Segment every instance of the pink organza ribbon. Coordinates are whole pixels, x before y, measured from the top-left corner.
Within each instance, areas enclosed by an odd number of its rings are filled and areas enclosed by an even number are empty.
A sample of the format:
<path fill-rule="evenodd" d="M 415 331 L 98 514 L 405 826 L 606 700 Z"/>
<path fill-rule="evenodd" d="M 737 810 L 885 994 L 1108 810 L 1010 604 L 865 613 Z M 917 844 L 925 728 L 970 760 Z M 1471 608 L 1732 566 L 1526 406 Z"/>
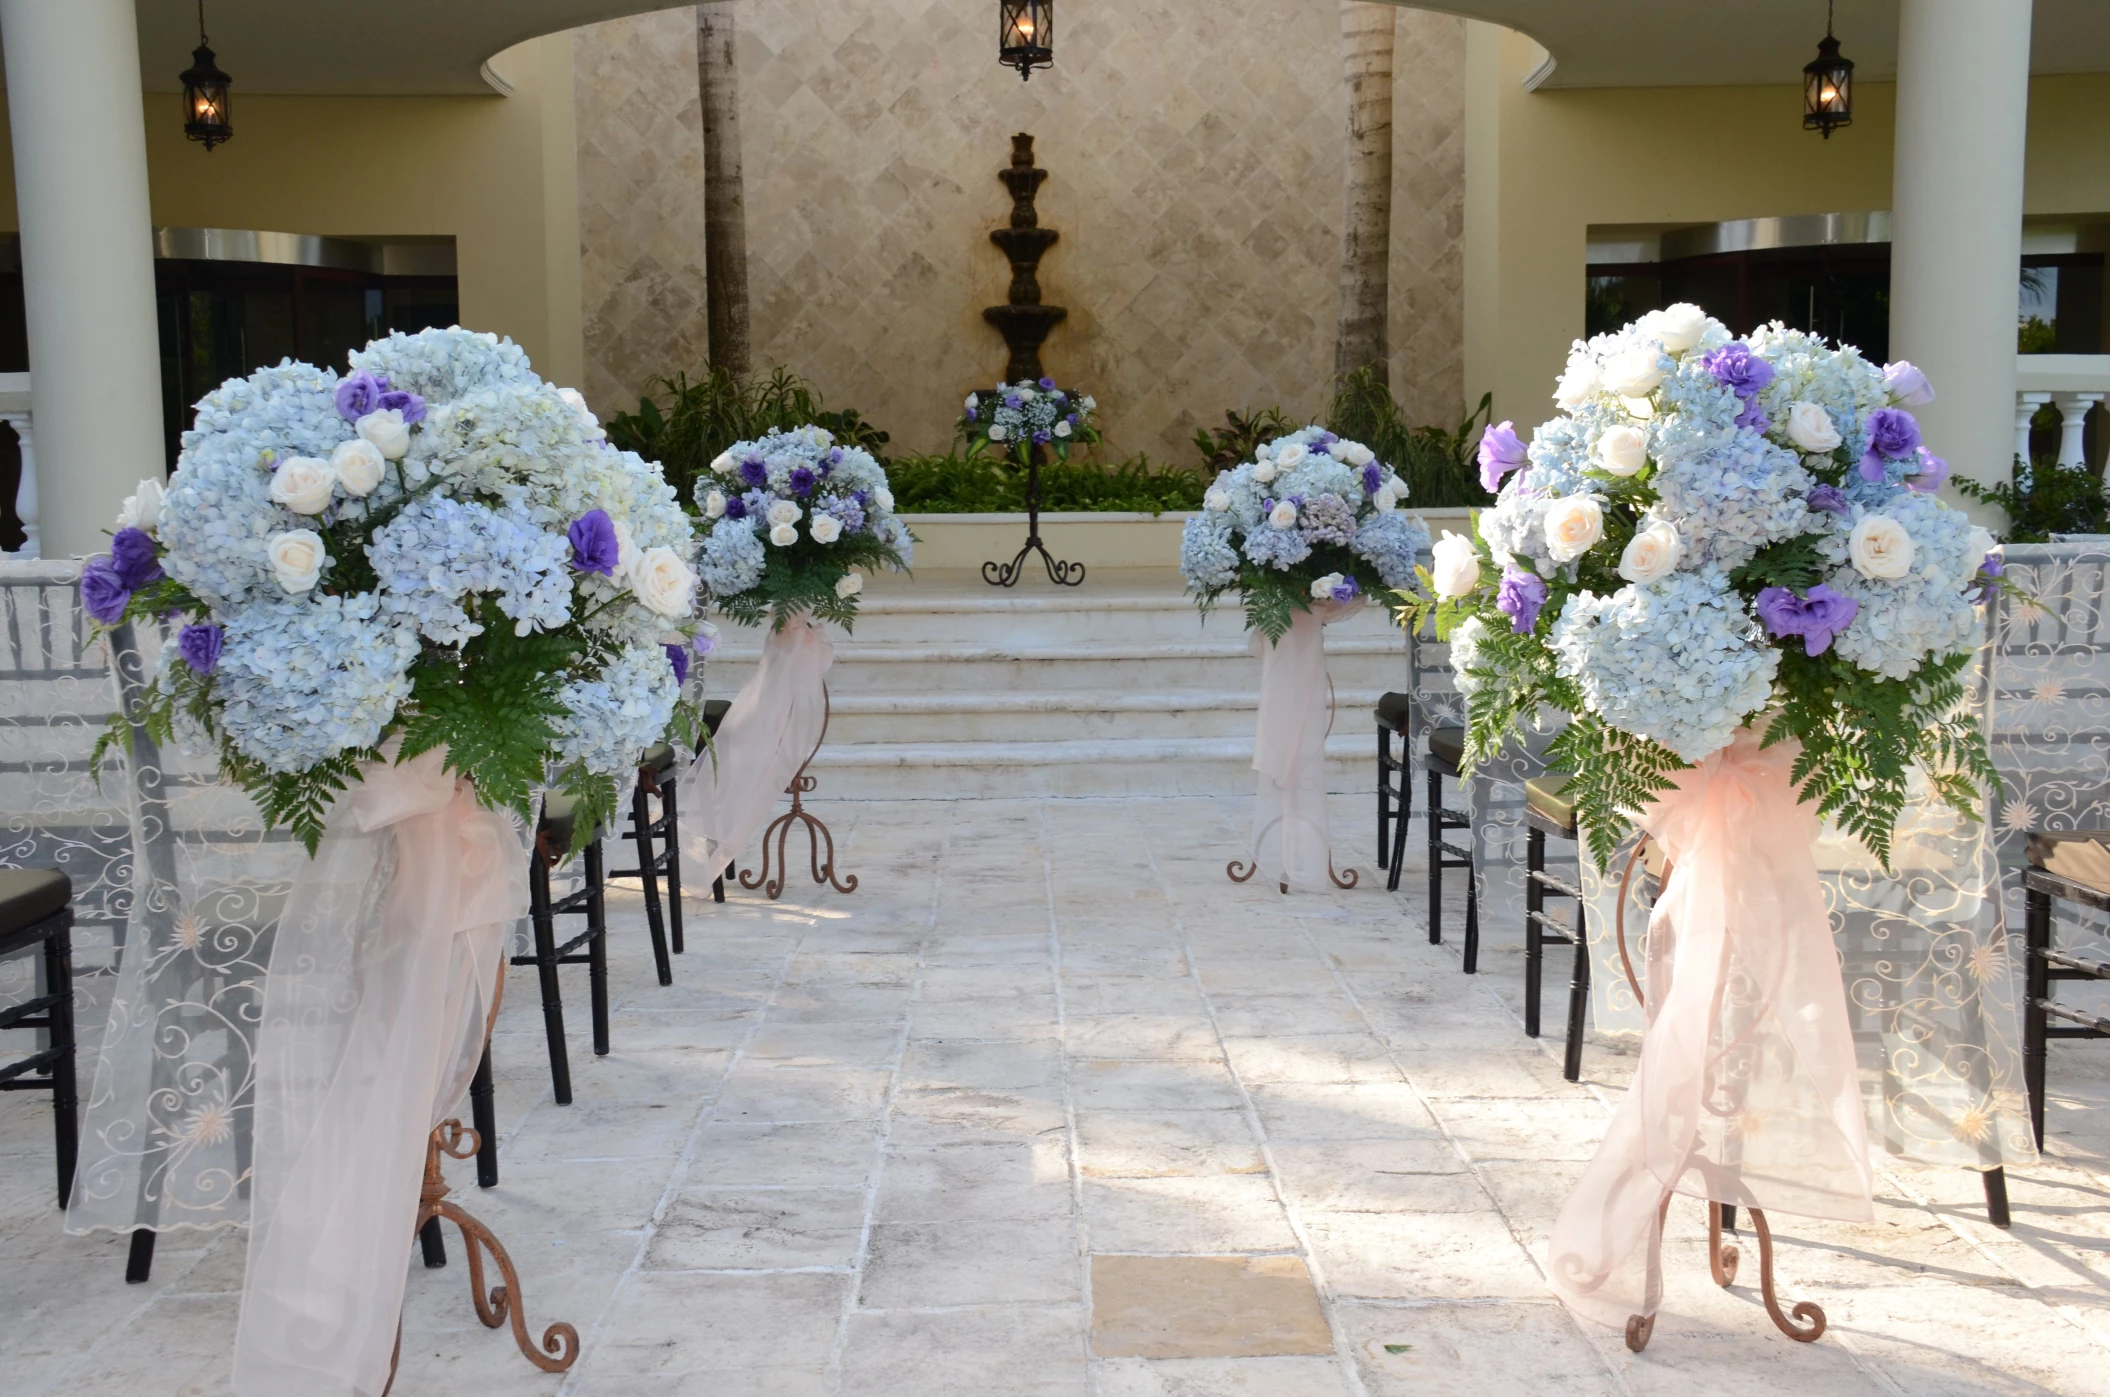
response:
<path fill-rule="evenodd" d="M 1256 630 L 1248 643 L 1262 664 L 1253 766 L 1258 774 L 1251 854 L 1256 865 L 1273 845 L 1277 858 L 1277 880 L 1295 891 L 1323 891 L 1331 888 L 1330 832 L 1326 796 L 1325 744 L 1332 717 L 1332 698 L 1325 665 L 1322 627 L 1356 614 L 1364 604 L 1360 597 L 1347 603 L 1313 602 L 1310 612 L 1298 612 L 1288 633 L 1272 645 Z"/>
<path fill-rule="evenodd" d="M 232 1379 L 238 1397 L 379 1397 L 388 1383 L 430 1130 L 456 1111 L 480 1058 L 510 922 L 526 914 L 526 848 L 511 818 L 479 806 L 470 785 L 445 771 L 442 749 L 399 765 L 369 763 L 359 786 L 337 804 L 318 852 L 295 879 L 276 933 L 258 1036 L 252 1226 Z"/>
<path fill-rule="evenodd" d="M 833 647 L 822 627 L 803 614 L 766 634 L 758 669 L 735 698 L 716 734 L 712 754 L 701 755 L 683 777 L 679 799 L 686 828 L 684 881 L 702 880 L 698 887 L 716 877 L 768 821 L 779 797 L 821 739 L 826 715 L 825 679 L 833 658 Z"/>
<path fill-rule="evenodd" d="M 1632 1315 L 1654 1315 L 1661 1301 L 1660 1237 L 1662 1204 L 1671 1191 L 1740 1206 L 1846 1220 L 1871 1217 L 1872 1172 L 1843 983 L 1812 848 L 1819 827 L 1814 807 L 1799 803 L 1788 776 L 1798 750 L 1791 742 L 1761 751 L 1759 734 L 1745 728 L 1727 748 L 1678 775 L 1678 784 L 1645 810 L 1643 824 L 1674 866 L 1650 920 L 1646 963 L 1647 1023 L 1634 1080 L 1599 1149 L 1556 1220 L 1548 1249 L 1553 1288 L 1577 1313 L 1617 1329 Z"/>

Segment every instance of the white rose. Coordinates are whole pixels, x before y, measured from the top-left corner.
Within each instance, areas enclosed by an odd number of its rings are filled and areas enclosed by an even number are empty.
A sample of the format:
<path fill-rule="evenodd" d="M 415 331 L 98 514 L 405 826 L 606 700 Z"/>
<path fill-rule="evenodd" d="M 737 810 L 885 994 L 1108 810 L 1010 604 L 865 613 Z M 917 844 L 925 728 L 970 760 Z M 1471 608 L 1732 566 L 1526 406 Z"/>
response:
<path fill-rule="evenodd" d="M 1023 402 L 1033 401 L 1038 395 L 1035 389 L 1022 385 L 1014 388 L 1014 393 Z"/>
<path fill-rule="evenodd" d="M 767 513 L 768 521 L 773 525 L 787 525 L 795 523 L 802 517 L 802 511 L 796 504 L 788 500 L 779 500 L 771 505 Z"/>
<path fill-rule="evenodd" d="M 1654 581 L 1671 573 L 1675 567 L 1680 547 L 1677 535 L 1668 522 L 1659 520 L 1636 532 L 1624 550 L 1618 568 L 1619 575 L 1630 583 L 1644 583 Z"/>
<path fill-rule="evenodd" d="M 581 393 L 576 388 L 562 387 L 557 390 L 557 395 L 576 415 L 589 438 L 599 437 L 602 426 Z"/>
<path fill-rule="evenodd" d="M 1910 574 L 1914 560 L 1915 545 L 1903 526 L 1890 516 L 1871 513 L 1855 525 L 1849 537 L 1849 554 L 1855 568 L 1866 578 L 1873 580 L 1895 580 Z"/>
<path fill-rule="evenodd" d="M 719 474 L 727 474 L 732 472 L 736 464 L 730 450 L 721 453 L 712 460 L 709 469 L 713 472 Z"/>
<path fill-rule="evenodd" d="M 726 497 L 723 492 L 715 489 L 707 493 L 704 506 L 706 517 L 714 520 L 720 518 L 724 515 L 726 506 Z"/>
<path fill-rule="evenodd" d="M 824 514 L 815 514 L 809 527 L 810 534 L 816 542 L 824 545 L 831 544 L 839 538 L 842 528 L 841 521 L 832 515 Z"/>
<path fill-rule="evenodd" d="M 777 546 L 789 546 L 796 542 L 798 536 L 795 524 L 785 523 L 772 526 L 770 533 L 770 541 Z"/>
<path fill-rule="evenodd" d="M 1585 352 L 1578 350 L 1571 353 L 1554 395 L 1557 405 L 1567 411 L 1582 405 L 1603 386 L 1598 364 Z"/>
<path fill-rule="evenodd" d="M 1000 425 L 991 425 L 987 433 L 988 439 L 992 441 L 1003 441 L 1006 436 L 1006 429 Z"/>
<path fill-rule="evenodd" d="M 363 438 L 355 438 L 337 445 L 329 462 L 347 493 L 356 497 L 364 497 L 378 487 L 385 475 L 387 462 L 377 447 Z"/>
<path fill-rule="evenodd" d="M 386 459 L 399 461 L 408 453 L 410 439 L 410 426 L 404 422 L 402 412 L 397 409 L 380 409 L 360 417 L 354 427 L 358 435 L 375 446 Z"/>
<path fill-rule="evenodd" d="M 1310 585 L 1310 596 L 1316 600 L 1329 600 L 1333 598 L 1334 589 L 1343 583 L 1342 573 L 1334 572 L 1315 579 Z"/>
<path fill-rule="evenodd" d="M 1227 511 L 1231 502 L 1228 492 L 1221 488 L 1212 486 L 1205 492 L 1203 504 L 1206 510 L 1217 512 Z"/>
<path fill-rule="evenodd" d="M 976 410 L 978 406 L 978 394 L 970 393 L 964 401 L 964 406 L 966 411 L 972 412 Z"/>
<path fill-rule="evenodd" d="M 1094 397 L 1087 395 L 1082 400 L 1082 407 L 1087 413 L 1096 410 L 1096 402 Z"/>
<path fill-rule="evenodd" d="M 661 546 L 644 550 L 630 571 L 631 588 L 641 603 L 661 617 L 675 618 L 689 614 L 698 577 L 674 549 Z"/>
<path fill-rule="evenodd" d="M 1058 438 L 1071 436 L 1072 432 L 1071 426 L 1066 419 L 1055 423 L 1052 434 Z"/>
<path fill-rule="evenodd" d="M 618 559 L 611 579 L 622 584 L 630 578 L 640 557 L 633 535 L 627 523 L 621 520 L 611 520 L 618 544 Z"/>
<path fill-rule="evenodd" d="M 1998 546 L 1995 536 L 1982 526 L 1973 526 L 1968 536 L 1967 557 L 1971 560 L 1968 570 L 1970 574 L 1976 574 L 1983 565 L 1985 560 Z"/>
<path fill-rule="evenodd" d="M 267 555 L 279 583 L 288 593 L 303 593 L 313 588 L 328 557 L 321 537 L 311 530 L 299 529 L 280 533 L 271 537 L 267 544 Z"/>
<path fill-rule="evenodd" d="M 1648 435 L 1645 429 L 1626 424 L 1608 428 L 1598 439 L 1596 450 L 1599 466 L 1612 475 L 1624 478 L 1635 476 L 1647 462 Z"/>
<path fill-rule="evenodd" d="M 1275 452 L 1275 443 L 1263 443 L 1257 447 L 1255 455 L 1257 460 L 1271 460 Z"/>
<path fill-rule="evenodd" d="M 1654 325 L 1656 335 L 1663 348 L 1674 354 L 1681 354 L 1697 345 L 1705 333 L 1707 322 L 1706 313 L 1699 307 L 1690 303 L 1677 303 L 1657 313 Z"/>
<path fill-rule="evenodd" d="M 1276 467 L 1280 470 L 1292 469 L 1305 460 L 1309 453 L 1308 448 L 1298 442 L 1277 446 L 1273 457 Z"/>
<path fill-rule="evenodd" d="M 1369 465 L 1375 458 L 1374 451 L 1362 443 L 1345 443 L 1350 448 L 1344 463 L 1359 469 Z"/>
<path fill-rule="evenodd" d="M 1802 401 L 1791 405 L 1788 411 L 1785 431 L 1792 442 L 1803 451 L 1818 454 L 1826 454 L 1838 449 L 1842 440 L 1826 410 L 1819 404 Z"/>
<path fill-rule="evenodd" d="M 1297 516 L 1295 505 L 1287 500 L 1281 500 L 1275 504 L 1269 515 L 1269 522 L 1277 528 L 1286 529 L 1295 525 Z"/>
<path fill-rule="evenodd" d="M 1252 475 L 1255 481 L 1264 484 L 1271 483 L 1277 476 L 1279 467 L 1271 460 L 1262 458 L 1257 460 L 1253 468 Z"/>
<path fill-rule="evenodd" d="M 1545 532 L 1550 556 L 1557 563 L 1569 562 L 1585 553 L 1602 538 L 1603 518 L 1600 504 L 1593 496 L 1579 495 L 1560 499 L 1548 510 L 1545 521 Z"/>
<path fill-rule="evenodd" d="M 1404 487 L 1395 481 L 1388 481 L 1373 497 L 1373 505 L 1379 513 L 1393 512 L 1398 508 L 1399 496 L 1395 491 L 1396 484 L 1402 491 Z"/>
<path fill-rule="evenodd" d="M 1478 585 L 1481 573 L 1480 558 L 1471 540 L 1446 530 L 1432 548 L 1432 565 L 1431 574 L 1434 587 L 1440 597 L 1457 598 L 1470 594 Z"/>
<path fill-rule="evenodd" d="M 860 593 L 863 588 L 863 577 L 861 573 L 851 572 L 842 577 L 835 586 L 835 591 L 838 598 L 846 599 Z"/>
<path fill-rule="evenodd" d="M 134 495 L 126 497 L 122 503 L 117 522 L 119 528 L 132 527 L 151 532 L 157 528 L 159 512 L 164 499 L 164 488 L 159 480 L 143 479 Z"/>
<path fill-rule="evenodd" d="M 1615 356 L 1603 369 L 1603 383 L 1609 390 L 1620 397 L 1635 398 L 1647 397 L 1662 381 L 1665 374 L 1660 366 L 1661 351 L 1654 343 L 1631 347 Z"/>
<path fill-rule="evenodd" d="M 880 510 L 891 513 L 895 507 L 895 499 L 890 489 L 883 485 L 874 489 L 871 494 L 871 498 L 878 506 Z"/>
<path fill-rule="evenodd" d="M 279 461 L 269 484 L 268 493 L 273 501 L 297 513 L 308 515 L 318 514 L 329 505 L 336 481 L 336 474 L 330 462 L 303 456 L 290 456 Z"/>
<path fill-rule="evenodd" d="M 1352 444 L 1343 439 L 1338 439 L 1326 445 L 1324 449 L 1325 453 L 1335 461 L 1345 463 Z"/>

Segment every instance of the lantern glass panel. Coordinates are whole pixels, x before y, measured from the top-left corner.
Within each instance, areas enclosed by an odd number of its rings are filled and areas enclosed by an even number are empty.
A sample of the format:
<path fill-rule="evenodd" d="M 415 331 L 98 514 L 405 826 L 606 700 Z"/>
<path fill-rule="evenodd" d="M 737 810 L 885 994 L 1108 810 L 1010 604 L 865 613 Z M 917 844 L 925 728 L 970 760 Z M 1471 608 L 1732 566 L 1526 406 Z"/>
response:
<path fill-rule="evenodd" d="M 1000 61 L 1019 70 L 1022 76 L 1029 76 L 1032 68 L 1050 66 L 1053 61 L 1053 0 L 1000 0 Z"/>
<path fill-rule="evenodd" d="M 1805 67 L 1805 129 L 1819 129 L 1827 138 L 1833 128 L 1850 125 L 1852 120 L 1852 87 L 1853 61 L 1840 56 L 1838 40 L 1828 35 L 1820 44 L 1819 57 Z"/>
<path fill-rule="evenodd" d="M 230 78 L 216 67 L 212 50 L 202 46 L 194 52 L 194 65 L 180 76 L 184 85 L 185 133 L 190 139 L 204 144 L 208 150 L 231 139 Z"/>

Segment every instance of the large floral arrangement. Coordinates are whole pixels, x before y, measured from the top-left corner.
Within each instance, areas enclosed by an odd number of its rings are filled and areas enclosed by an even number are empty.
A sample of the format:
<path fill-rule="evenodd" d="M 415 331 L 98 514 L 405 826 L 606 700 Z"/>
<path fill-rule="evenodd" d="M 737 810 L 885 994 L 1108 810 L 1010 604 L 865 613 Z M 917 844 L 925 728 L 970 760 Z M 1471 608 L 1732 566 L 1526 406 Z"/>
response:
<path fill-rule="evenodd" d="M 1051 376 L 1000 384 L 987 393 L 969 393 L 957 428 L 971 446 L 988 450 L 1023 467 L 1031 462 L 1037 448 L 1046 448 L 1065 461 L 1071 448 L 1102 440 L 1096 424 L 1096 400 L 1090 395 L 1077 395 L 1060 388 Z"/>
<path fill-rule="evenodd" d="M 777 629 L 799 613 L 852 626 L 865 569 L 881 566 L 906 570 L 912 561 L 913 539 L 894 511 L 894 500 L 883 468 L 867 450 L 838 444 L 827 430 L 809 425 L 734 444 L 711 463 L 710 474 L 696 483 L 695 495 L 704 517 L 699 570 L 716 606 L 735 620 L 754 624 L 769 616 Z"/>
<path fill-rule="evenodd" d="M 695 631 L 691 525 L 657 467 L 609 445 L 577 393 L 545 384 L 513 342 L 456 328 L 392 335 L 350 355 L 350 375 L 291 361 L 224 384 L 201 401 L 166 490 L 151 481 L 127 501 L 108 556 L 89 563 L 80 582 L 86 608 L 102 624 L 172 615 L 182 623 L 150 687 L 148 725 L 159 737 L 204 735 L 217 744 L 225 775 L 253 792 L 266 819 L 288 825 L 314 850 L 331 802 L 391 738 L 402 760 L 444 745 L 449 768 L 472 780 L 483 804 L 528 812 L 535 789 L 549 783 L 575 796 L 590 816 L 613 812 L 619 781 L 671 726 L 693 741 L 693 714 L 676 709 Z"/>
<path fill-rule="evenodd" d="M 1991 535 L 1934 497 L 1948 466 L 1924 447 L 1910 409 L 1933 399 L 1925 377 L 1908 362 L 1876 367 L 1854 350 L 1774 323 L 1740 339 L 1692 305 L 1677 305 L 1574 347 L 1555 397 L 1564 412 L 1539 429 L 1527 450 L 1506 421 L 1488 431 L 1479 449 L 1484 483 L 1500 497 L 1477 521 L 1477 538 L 1445 534 L 1403 616 L 1417 626 L 1432 616 L 1468 697 L 1468 759 L 1480 760 L 1544 706 L 1572 716 L 1547 753 L 1554 769 L 1574 773 L 1572 789 L 1600 863 L 1672 772 L 1723 748 L 1743 724 L 1765 725 L 1767 742 L 1798 741 L 1797 790 L 1887 864 L 1892 832 L 1917 770 L 1952 807 L 1973 815 L 1980 782 L 1994 781 L 1981 729 L 1962 705 L 1979 603 L 2001 571 Z"/>
<path fill-rule="evenodd" d="M 1204 497 L 1204 508 L 1184 525 L 1180 564 L 1183 577 L 1204 611 L 1232 587 L 1240 591 L 1249 625 L 1277 641 L 1313 601 L 1346 601 L 1379 588 L 1396 590 L 1413 582 L 1417 552 L 1428 545 L 1428 533 L 1420 520 L 1399 510 L 1408 488 L 1369 448 L 1313 425 L 1260 446 L 1252 460 L 1220 473 Z"/>

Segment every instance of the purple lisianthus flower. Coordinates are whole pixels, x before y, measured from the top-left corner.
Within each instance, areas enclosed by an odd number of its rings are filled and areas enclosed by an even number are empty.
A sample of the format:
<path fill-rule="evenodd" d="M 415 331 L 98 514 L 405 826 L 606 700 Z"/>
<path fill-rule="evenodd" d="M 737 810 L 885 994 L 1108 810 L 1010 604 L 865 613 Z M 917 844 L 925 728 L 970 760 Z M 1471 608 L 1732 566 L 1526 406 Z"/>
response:
<path fill-rule="evenodd" d="M 1332 589 L 1332 599 L 1338 603 L 1347 603 L 1359 595 L 1361 588 L 1353 576 L 1344 576 L 1342 582 Z"/>
<path fill-rule="evenodd" d="M 1868 451 L 1889 459 L 1902 459 L 1912 456 L 1922 444 L 1916 420 L 1909 412 L 1896 408 L 1880 408 L 1871 414 L 1868 424 Z"/>
<path fill-rule="evenodd" d="M 1745 400 L 1743 409 L 1734 420 L 1735 424 L 1760 433 L 1766 431 L 1770 425 L 1770 416 L 1759 407 L 1754 397 Z"/>
<path fill-rule="evenodd" d="M 687 646 L 679 644 L 671 644 L 663 647 L 675 675 L 678 686 L 685 684 L 690 670 L 690 662 Z"/>
<path fill-rule="evenodd" d="M 789 486 L 794 494 L 804 496 L 811 493 L 817 478 L 812 470 L 802 465 L 793 468 L 788 477 Z"/>
<path fill-rule="evenodd" d="M 708 657 L 715 648 L 717 640 L 717 629 L 707 623 L 691 637 L 690 645 L 697 657 Z"/>
<path fill-rule="evenodd" d="M 844 457 L 843 447 L 838 446 L 833 448 L 826 454 L 825 464 L 831 467 L 840 463 Z"/>
<path fill-rule="evenodd" d="M 1919 471 L 1906 479 L 1904 483 L 1908 488 L 1921 493 L 1935 493 L 1950 474 L 1950 468 L 1945 459 L 1935 456 L 1922 445 L 1916 452 L 1920 465 Z"/>
<path fill-rule="evenodd" d="M 224 634 L 220 626 L 209 623 L 186 625 L 178 634 L 177 643 L 179 654 L 192 670 L 200 674 L 210 674 L 215 668 L 223 648 Z"/>
<path fill-rule="evenodd" d="M 131 596 L 131 589 L 126 587 L 115 566 L 107 559 L 98 558 L 85 566 L 81 574 L 80 587 L 83 605 L 93 619 L 104 625 L 114 625 L 122 620 Z"/>
<path fill-rule="evenodd" d="M 620 558 L 620 548 L 613 522 L 604 510 L 595 509 L 587 512 L 569 526 L 568 537 L 573 549 L 572 567 L 577 571 L 611 576 Z"/>
<path fill-rule="evenodd" d="M 119 579 L 127 589 L 136 591 L 164 577 L 153 538 L 142 530 L 129 527 L 118 530 L 112 540 L 111 561 Z"/>
<path fill-rule="evenodd" d="M 750 457 L 741 463 L 739 473 L 743 481 L 751 486 L 760 487 L 766 485 L 768 476 L 766 462 L 759 457 Z"/>
<path fill-rule="evenodd" d="M 1374 461 L 1364 467 L 1362 473 L 1362 482 L 1365 493 L 1374 495 L 1378 490 L 1382 482 L 1382 473 L 1377 463 Z"/>
<path fill-rule="evenodd" d="M 380 393 L 377 406 L 383 410 L 399 410 L 406 425 L 418 423 L 425 419 L 427 412 L 426 402 L 420 395 L 401 390 L 390 390 Z"/>
<path fill-rule="evenodd" d="M 1478 445 L 1478 459 L 1483 487 L 1491 494 L 1498 492 L 1504 477 L 1528 464 L 1527 450 L 1514 430 L 1513 422 L 1505 421 L 1487 429 Z"/>
<path fill-rule="evenodd" d="M 1511 567 L 1506 569 L 1497 592 L 1497 608 L 1512 619 L 1513 629 L 1518 635 L 1531 632 L 1547 599 L 1548 590 L 1544 580 L 1533 572 Z"/>
<path fill-rule="evenodd" d="M 1774 365 L 1751 352 L 1747 344 L 1732 342 L 1707 353 L 1701 364 L 1716 380 L 1748 403 L 1773 380 L 1775 373 Z"/>
<path fill-rule="evenodd" d="M 1045 430 L 1034 431 L 1032 435 L 1033 442 L 1037 444 L 1044 444 L 1051 439 L 1051 433 Z"/>
<path fill-rule="evenodd" d="M 971 423 L 978 421 L 978 415 L 976 409 L 967 409 L 965 413 L 965 420 Z"/>
<path fill-rule="evenodd" d="M 1037 380 L 1037 386 L 1044 391 L 1051 391 L 1055 389 L 1055 381 L 1050 377 L 1044 377 Z"/>
<path fill-rule="evenodd" d="M 1975 602 L 1982 603 L 1991 600 L 1996 590 L 1995 582 L 2004 574 L 2004 559 L 1998 551 L 1991 551 L 1984 557 L 1976 575 L 1981 584 L 1971 599 Z"/>
<path fill-rule="evenodd" d="M 1810 588 L 1804 597 L 1797 598 L 1788 588 L 1776 586 L 1762 589 L 1755 600 L 1754 610 L 1773 638 L 1784 639 L 1799 636 L 1805 640 L 1805 653 L 1814 658 L 1826 652 L 1835 636 L 1847 627 L 1858 613 L 1859 603 L 1820 583 Z"/>
<path fill-rule="evenodd" d="M 1004 399 L 1005 405 L 1010 408 L 1017 409 L 1021 407 L 1023 401 L 1017 394 L 1007 394 Z"/>
<path fill-rule="evenodd" d="M 1812 509 L 1828 513 L 1839 514 L 1847 511 L 1849 504 L 1844 492 L 1837 487 L 1827 484 L 1818 484 L 1809 490 L 1806 500 L 1807 506 Z"/>
<path fill-rule="evenodd" d="M 1886 389 L 1893 400 L 1905 407 L 1922 406 L 1933 401 L 1936 394 L 1922 371 L 1908 361 L 1898 361 L 1884 365 L 1883 376 Z"/>
<path fill-rule="evenodd" d="M 334 393 L 334 404 L 340 415 L 348 421 L 354 421 L 381 407 L 383 395 L 387 392 L 386 382 L 365 371 L 360 371 L 340 381 Z"/>
<path fill-rule="evenodd" d="M 739 496 L 728 496 L 725 505 L 724 517 L 728 519 L 745 519 L 748 514 L 748 508 L 743 498 Z"/>

